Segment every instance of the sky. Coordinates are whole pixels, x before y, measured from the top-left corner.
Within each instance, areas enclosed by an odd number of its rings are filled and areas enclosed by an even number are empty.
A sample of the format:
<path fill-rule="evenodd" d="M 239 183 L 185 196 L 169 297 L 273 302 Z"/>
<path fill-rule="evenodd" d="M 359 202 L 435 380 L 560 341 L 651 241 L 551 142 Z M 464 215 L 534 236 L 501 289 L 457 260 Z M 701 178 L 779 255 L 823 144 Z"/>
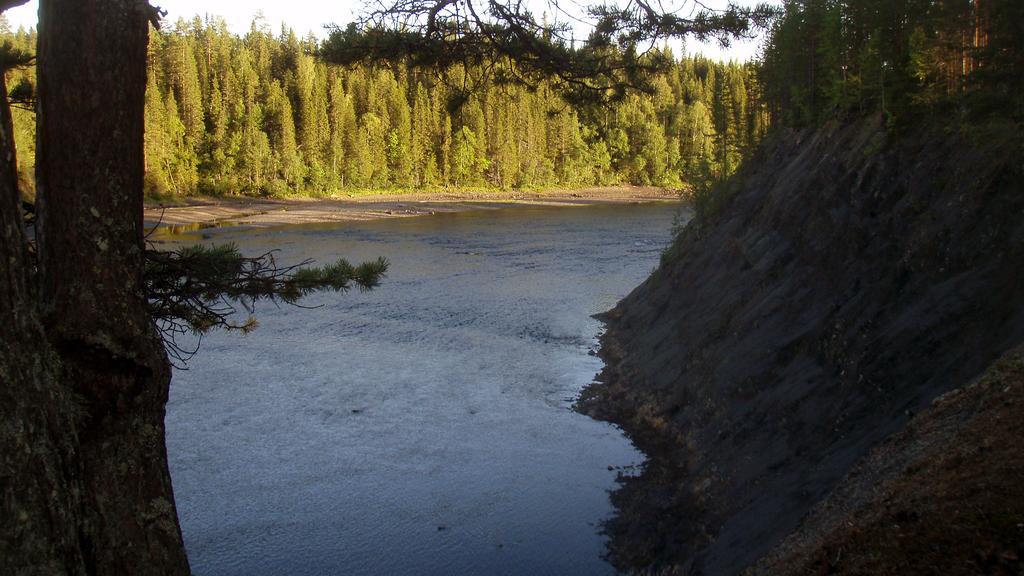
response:
<path fill-rule="evenodd" d="M 302 36 L 312 32 L 320 37 L 324 36 L 324 24 L 333 23 L 344 25 L 353 19 L 355 14 L 364 4 L 359 0 L 337 0 L 330 2 L 318 0 L 151 0 L 152 4 L 160 6 L 167 11 L 166 21 L 174 23 L 178 18 L 189 19 L 196 15 L 210 14 L 224 17 L 232 31 L 240 34 L 247 31 L 257 10 L 262 12 L 272 30 L 279 31 L 282 21 Z M 748 60 L 754 57 L 759 49 L 760 41 L 734 41 L 730 49 L 724 50 L 715 44 L 703 45 L 690 41 L 685 46 L 687 53 L 702 53 L 712 58 L 727 60 Z M 38 0 L 32 0 L 27 4 L 9 10 L 5 13 L 13 28 L 35 26 L 37 20 Z M 724 7 L 728 0 L 703 0 L 704 4 L 712 8 Z M 734 0 L 739 5 L 752 5 L 758 0 Z M 685 3 L 689 0 L 675 0 L 677 5 Z M 680 46 L 675 45 L 674 50 L 679 54 Z M 768 0 L 780 4 L 782 0 Z"/>

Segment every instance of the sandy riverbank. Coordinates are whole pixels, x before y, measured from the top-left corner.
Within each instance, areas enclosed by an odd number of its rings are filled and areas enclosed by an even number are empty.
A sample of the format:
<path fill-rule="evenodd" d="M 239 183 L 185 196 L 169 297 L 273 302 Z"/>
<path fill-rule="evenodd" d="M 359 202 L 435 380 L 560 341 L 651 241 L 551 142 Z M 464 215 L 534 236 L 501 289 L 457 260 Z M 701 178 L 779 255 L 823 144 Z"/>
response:
<path fill-rule="evenodd" d="M 485 209 L 496 209 L 516 205 L 575 206 L 602 204 L 621 204 L 679 200 L 678 191 L 652 187 L 621 186 L 537 192 L 527 191 L 484 191 L 428 192 L 289 199 L 223 198 L 185 200 L 179 203 L 165 205 L 147 204 L 145 211 L 146 226 L 177 227 L 187 228 L 211 225 L 238 225 L 261 227 L 289 224 L 352 221 L 415 216 L 438 213 Z"/>

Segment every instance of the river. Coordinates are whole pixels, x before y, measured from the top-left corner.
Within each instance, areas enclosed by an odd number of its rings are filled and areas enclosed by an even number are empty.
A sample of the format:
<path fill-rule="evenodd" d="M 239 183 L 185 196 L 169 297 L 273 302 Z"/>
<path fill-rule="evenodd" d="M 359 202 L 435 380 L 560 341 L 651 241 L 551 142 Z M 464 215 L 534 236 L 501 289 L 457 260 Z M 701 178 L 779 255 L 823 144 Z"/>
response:
<path fill-rule="evenodd" d="M 601 325 L 590 315 L 610 308 L 651 272 L 668 240 L 676 205 L 656 204 L 575 208 L 515 208 L 358 223 L 292 226 L 261 230 L 225 229 L 172 237 L 170 242 L 234 242 L 250 256 L 277 247 L 279 261 L 388 258 L 392 265 L 383 285 L 371 292 L 315 294 L 301 303 L 316 308 L 264 305 L 256 310 L 260 327 L 249 335 L 209 333 L 185 370 L 175 370 L 166 417 L 168 455 L 182 528 L 192 568 L 197 575 L 533 575 L 614 574 L 602 557 L 605 542 L 599 524 L 613 512 L 608 497 L 618 473 L 627 473 L 644 459 L 616 428 L 571 411 L 571 401 L 602 367 L 592 354 Z"/>

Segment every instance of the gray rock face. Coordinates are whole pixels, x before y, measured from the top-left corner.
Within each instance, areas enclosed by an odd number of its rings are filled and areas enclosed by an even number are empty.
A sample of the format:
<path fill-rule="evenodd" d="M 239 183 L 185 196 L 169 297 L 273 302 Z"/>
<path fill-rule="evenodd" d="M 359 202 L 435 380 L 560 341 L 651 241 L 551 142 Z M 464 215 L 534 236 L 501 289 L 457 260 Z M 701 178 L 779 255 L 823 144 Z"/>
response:
<path fill-rule="evenodd" d="M 747 165 L 741 184 L 719 212 L 693 222 L 669 251 L 656 272 L 608 314 L 603 353 L 609 365 L 584 409 L 622 424 L 653 457 L 645 477 L 628 481 L 614 498 L 621 514 L 610 525 L 613 558 L 622 567 L 675 567 L 688 573 L 735 574 L 752 563 L 789 533 L 871 447 L 899 429 L 934 397 L 967 382 L 1024 337 L 1024 197 L 1021 137 L 1015 126 L 989 127 L 967 135 L 936 130 L 891 136 L 872 121 L 780 136 Z"/>

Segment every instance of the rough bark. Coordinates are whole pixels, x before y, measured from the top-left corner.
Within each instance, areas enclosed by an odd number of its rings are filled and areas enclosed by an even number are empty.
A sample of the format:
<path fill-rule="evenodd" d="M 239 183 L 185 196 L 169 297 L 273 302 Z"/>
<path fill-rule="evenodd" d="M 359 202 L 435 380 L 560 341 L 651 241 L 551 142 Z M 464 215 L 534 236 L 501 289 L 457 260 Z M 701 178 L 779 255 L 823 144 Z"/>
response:
<path fill-rule="evenodd" d="M 0 114 L 0 234 L 0 334 L 5 345 L 0 350 L 0 549 L 4 573 L 188 574 L 188 567 L 175 510 L 164 441 L 164 411 L 170 379 L 169 364 L 146 307 L 142 281 L 144 243 L 142 225 L 144 98 L 149 19 L 153 10 L 145 0 L 41 0 L 39 26 L 37 159 L 38 273 L 31 271 L 18 207 L 11 126 L 6 104 Z"/>
<path fill-rule="evenodd" d="M 71 400 L 59 381 L 57 357 L 47 343 L 35 308 L 29 275 L 27 244 L 23 228 L 17 182 L 13 133 L 4 75 L 0 72 L 0 343 L 0 447 L 0 539 L 0 555 L 5 573 L 83 573 L 76 526 L 78 503 L 76 490 L 71 489 L 76 472 L 73 454 L 76 441 Z"/>
<path fill-rule="evenodd" d="M 102 573 L 167 574 L 188 572 L 174 504 L 164 442 L 164 411 L 170 379 L 169 364 L 147 311 L 142 281 L 144 243 L 142 226 L 143 140 L 149 5 L 143 0 L 54 0 L 41 2 L 39 28 L 37 193 L 39 200 L 39 259 L 42 312 L 49 339 L 62 358 L 64 378 L 83 405 L 79 431 L 84 514 L 83 528 L 85 551 L 90 570 Z"/>

